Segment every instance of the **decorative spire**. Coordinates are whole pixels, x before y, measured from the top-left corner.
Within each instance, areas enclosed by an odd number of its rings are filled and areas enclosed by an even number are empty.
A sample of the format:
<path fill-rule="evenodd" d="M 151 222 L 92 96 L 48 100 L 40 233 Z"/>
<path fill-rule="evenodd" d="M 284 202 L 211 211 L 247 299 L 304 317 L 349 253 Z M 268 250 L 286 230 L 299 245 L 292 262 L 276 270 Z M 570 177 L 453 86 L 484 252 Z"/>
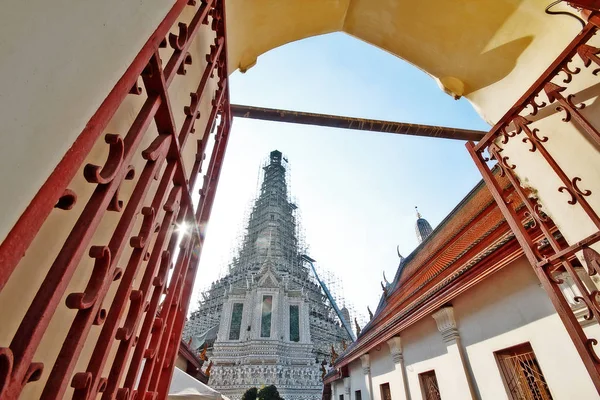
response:
<path fill-rule="evenodd" d="M 431 226 L 426 219 L 423 218 L 416 207 L 415 208 L 417 215 L 417 220 L 415 226 L 415 230 L 419 243 L 422 243 L 433 231 Z"/>
<path fill-rule="evenodd" d="M 385 273 L 385 271 L 383 271 L 383 277 L 385 284 L 386 288 L 389 287 L 390 283 L 387 279 Z"/>
<path fill-rule="evenodd" d="M 369 307 L 370 306 L 367 306 L 367 310 L 369 315 L 370 320 L 374 319 L 373 318 L 373 314 Z"/>
<path fill-rule="evenodd" d="M 205 343 L 202 351 L 199 356 L 200 360 L 204 361 L 207 360 L 206 354 L 208 345 L 209 344 Z"/>
<path fill-rule="evenodd" d="M 206 377 L 210 377 L 211 371 L 213 365 L 213 361 L 211 360 L 208 365 L 205 371 L 205 375 Z"/>
<path fill-rule="evenodd" d="M 341 343 L 343 351 L 345 351 L 347 348 L 347 344 L 345 340 L 343 338 L 341 342 Z"/>
<path fill-rule="evenodd" d="M 354 319 L 356 331 L 356 336 L 358 337 L 360 335 L 361 331 L 361 329 L 357 321 L 356 316 Z"/>
<path fill-rule="evenodd" d="M 331 361 L 330 365 L 333 366 L 338 357 L 338 355 L 332 343 L 331 345 Z"/>
<path fill-rule="evenodd" d="M 327 373 L 327 371 L 324 364 L 321 364 L 321 376 L 323 381 L 325 377 L 325 376 Z"/>
<path fill-rule="evenodd" d="M 385 296 L 387 297 L 388 293 L 388 289 L 387 288 L 382 281 L 381 283 L 380 281 L 381 285 L 381 286 Z"/>

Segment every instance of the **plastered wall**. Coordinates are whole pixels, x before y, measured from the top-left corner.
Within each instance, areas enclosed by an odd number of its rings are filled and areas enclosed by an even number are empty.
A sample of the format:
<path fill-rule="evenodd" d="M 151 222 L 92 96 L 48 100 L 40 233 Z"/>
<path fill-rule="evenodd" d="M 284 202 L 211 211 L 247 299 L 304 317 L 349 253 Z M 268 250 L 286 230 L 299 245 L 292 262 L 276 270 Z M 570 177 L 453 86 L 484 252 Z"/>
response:
<path fill-rule="evenodd" d="M 475 398 L 488 399 L 508 399 L 507 393 L 493 352 L 527 342 L 531 344 L 554 399 L 597 399 L 597 393 L 565 329 L 525 258 L 521 258 L 452 301 L 461 341 L 466 357 L 466 368 L 451 357 L 433 318 L 427 317 L 400 333 L 411 400 L 423 400 L 418 374 L 431 370 L 435 371 L 442 399 L 469 399 L 469 393 L 457 385 L 458 374 L 469 378 L 473 382 Z M 394 365 L 387 345 L 383 344 L 370 352 L 374 399 L 380 400 L 379 384 L 389 382 L 393 399 L 403 398 L 400 374 L 394 372 Z M 351 363 L 349 367 L 352 393 L 364 382 L 359 360 Z M 600 328 L 596 324 L 586 327 L 588 333 L 599 334 Z M 338 380 L 338 386 L 343 392 L 343 385 Z"/>
<path fill-rule="evenodd" d="M 0 119 L 10 124 L 19 123 L 21 135 L 0 135 L 0 140 L 22 141 L 18 146 L 27 146 L 28 162 L 20 155 L 21 164 L 10 164 L 10 157 L 19 155 L 19 147 L 0 146 L 2 171 L 19 171 L 19 174 L 2 174 L 2 179 L 14 179 L 15 193 L 22 194 L 19 188 L 37 189 L 53 168 L 51 158 L 63 154 L 147 39 L 170 7 L 172 2 L 144 1 L 126 4 L 110 2 L 86 3 L 58 2 L 47 15 L 21 15 L 30 19 L 32 28 L 42 20 L 62 25 L 64 29 L 48 30 L 45 38 L 34 29 L 25 35 L 38 45 L 44 45 L 39 54 L 33 51 L 14 54 L 33 60 L 18 67 L 24 73 L 35 66 L 48 80 L 38 94 L 27 99 L 18 97 L 0 107 Z M 3 322 L 0 326 L 0 346 L 7 347 L 67 236 L 81 213 L 95 186 L 84 181 L 82 167 L 69 187 L 79 197 L 72 211 L 54 209 L 18 266 L 0 293 L 0 312 Z M 69 293 L 84 291 L 95 262 L 85 253 L 63 297 L 33 360 L 45 364 L 41 380 L 27 384 L 21 398 L 26 399 L 38 398 L 75 315 L 75 311 L 65 308 L 65 298 Z M 187 75 L 176 76 L 169 90 L 170 99 L 177 129 L 181 128 L 184 117 L 183 107 L 190 104 L 189 92 L 195 91 L 206 63 L 205 56 L 215 34 L 204 24 L 190 49 L 194 64 L 186 66 Z M 216 80 L 211 78 L 201 102 L 201 118 L 195 122 L 196 133 L 191 134 L 182 153 L 188 175 L 195 159 L 196 141 L 201 138 L 210 112 L 210 102 L 216 86 Z M 142 96 L 128 95 L 103 133 L 119 134 L 124 137 L 146 98 L 144 89 Z M 152 122 L 131 162 L 137 174 L 133 180 L 124 182 L 120 188 L 120 199 L 127 203 L 145 163 L 140 152 L 148 147 L 157 135 L 156 126 Z M 91 241 L 91 245 L 107 245 L 122 213 L 107 211 Z M 92 326 L 74 372 L 84 371 L 102 326 Z M 84 163 L 103 165 L 109 151 L 102 134 Z M 7 207 L 0 217 L 0 227 L 5 227 L 1 220 L 11 217 L 11 206 L 24 207 L 28 202 L 22 199 L 13 204 L 14 196 L 7 201 L 2 198 L 11 191 L 0 192 L 0 203 Z M 59 120 L 48 119 L 45 124 L 36 119 L 50 110 L 61 110 L 63 117 Z M 40 110 L 40 115 L 20 113 L 24 110 L 10 109 L 22 105 L 21 100 Z M 108 311 L 119 282 L 111 285 L 102 307 Z M 150 205 L 159 182 L 153 179 L 143 206 Z M 126 243 L 118 267 L 126 267 L 132 248 Z M 180 19 L 189 23 L 195 10 L 187 6 Z M 106 377 L 118 345 L 115 341 L 105 367 Z M 169 58 L 172 48 L 160 51 L 164 64 Z M 131 234 L 139 233 L 141 221 L 139 214 Z M 54 64 L 69 59 L 71 64 L 62 66 L 70 75 Z M 14 80 L 27 79 L 33 85 L 34 79 L 17 73 Z M 15 11 L 32 7 L 30 2 L 14 7 Z M 162 221 L 164 210 L 158 209 L 157 221 Z M 70 38 L 62 35 L 71 35 L 79 30 L 80 34 Z M 142 277 L 139 271 L 134 288 Z M 44 125 L 44 129 L 37 129 L 36 124 Z M 0 24 L 0 33 L 7 28 Z M 0 63 L 0 71 L 7 66 Z M 46 43 L 46 38 L 52 42 L 52 46 Z M 52 68 L 57 69 L 49 77 Z M 13 184 L 5 180 L 7 187 Z M 7 44 L 2 40 L 0 47 Z"/>

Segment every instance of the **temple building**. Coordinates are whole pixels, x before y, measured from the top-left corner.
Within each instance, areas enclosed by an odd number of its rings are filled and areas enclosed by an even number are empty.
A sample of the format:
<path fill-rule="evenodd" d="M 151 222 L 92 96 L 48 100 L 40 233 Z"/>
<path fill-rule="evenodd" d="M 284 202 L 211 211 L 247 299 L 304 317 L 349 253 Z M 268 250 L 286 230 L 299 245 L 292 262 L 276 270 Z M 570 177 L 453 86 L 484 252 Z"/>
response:
<path fill-rule="evenodd" d="M 209 381 L 210 385 L 232 399 L 239 399 L 248 387 L 275 384 L 283 398 L 293 400 L 320 398 L 322 390 L 321 364 L 330 361 L 330 350 L 333 343 L 342 352 L 341 343 L 353 340 L 344 329 L 321 287 L 302 260 L 302 248 L 297 236 L 296 206 L 289 198 L 286 180 L 287 161 L 279 150 L 271 152 L 265 165 L 261 187 L 249 218 L 246 231 L 237 255 L 231 261 L 228 274 L 212 284 L 204 294 L 198 310 L 194 311 L 186 324 L 183 336 L 198 352 L 206 345 L 210 359 L 214 364 Z M 349 320 L 348 310 L 344 309 L 342 313 Z"/>
<path fill-rule="evenodd" d="M 353 129 L 423 137 L 422 154 L 430 157 L 438 140 L 464 141 L 466 145 L 446 148 L 470 158 L 483 180 L 399 265 L 393 281 L 385 284 L 378 308 L 353 344 L 340 354 L 325 381 L 324 394 L 338 400 L 441 399 L 597 399 L 600 393 L 600 125 L 598 76 L 600 65 L 600 3 L 596 0 L 432 0 L 428 1 L 378 0 L 145 0 L 63 1 L 5 1 L 0 16 L 0 176 L 0 399 L 166 399 L 176 365 L 202 379 L 218 373 L 189 350 L 178 356 L 194 283 L 203 276 L 198 268 L 221 173 L 235 118 L 252 118 Z M 329 115 L 232 103 L 230 74 L 260 65 L 263 54 L 291 42 L 340 31 L 406 61 L 426 74 L 452 99 L 464 98 L 490 127 L 486 132 L 397 121 L 369 120 L 350 115 Z M 212 317 L 214 360 L 233 373 L 280 373 L 266 362 L 251 370 L 249 356 L 235 369 L 227 352 L 243 340 L 270 351 L 265 360 L 286 360 L 285 371 L 306 371 L 309 376 L 324 355 L 320 340 L 334 324 L 315 285 L 301 286 L 308 272 L 291 262 L 296 255 L 279 253 L 291 235 L 275 228 L 289 227 L 290 201 L 278 205 L 258 205 L 249 234 L 263 232 L 261 249 L 242 251 L 232 266 L 229 281 L 217 282 Z M 290 307 L 298 305 L 299 341 L 288 337 Z M 422 101 L 423 115 L 438 113 L 430 100 L 399 90 L 405 101 Z M 376 74 L 381 66 L 375 57 L 365 61 Z M 261 201 L 284 197 L 277 192 L 260 194 Z M 273 73 L 264 85 L 280 85 Z M 389 171 L 392 179 L 407 171 Z"/>
<path fill-rule="evenodd" d="M 324 399 L 353 400 L 525 399 L 539 400 L 560 399 L 596 399 L 597 393 L 574 346 L 568 342 L 568 334 L 525 256 L 489 190 L 481 181 L 434 230 L 428 232 L 430 225 L 417 213 L 417 237 L 423 240 L 411 254 L 401 259 L 394 280 L 385 286 L 377 310 L 352 344 L 337 359 L 325 377 Z M 577 261 L 574 270 L 583 283 L 581 288 L 565 269 L 556 271 L 554 279 L 582 329 L 589 335 L 598 336 L 600 327 L 592 318 L 591 309 L 584 304 L 582 294 L 584 290 L 595 291 L 600 281 L 597 275 L 590 276 Z M 540 250 L 543 254 L 547 249 L 547 243 Z M 505 184 L 507 179 L 500 177 L 500 183 Z"/>

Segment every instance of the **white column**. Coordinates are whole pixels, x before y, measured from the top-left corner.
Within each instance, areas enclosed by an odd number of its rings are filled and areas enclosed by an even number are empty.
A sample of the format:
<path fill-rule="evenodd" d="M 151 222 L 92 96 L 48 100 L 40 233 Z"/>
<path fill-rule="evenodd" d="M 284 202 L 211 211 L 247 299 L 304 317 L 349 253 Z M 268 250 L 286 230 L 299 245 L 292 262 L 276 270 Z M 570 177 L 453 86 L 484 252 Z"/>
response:
<path fill-rule="evenodd" d="M 447 348 L 447 357 L 451 358 L 452 368 L 443 373 L 447 376 L 442 377 L 438 374 L 438 383 L 442 379 L 454 383 L 451 385 L 445 385 L 444 390 L 441 394 L 446 398 L 445 390 L 449 398 L 474 399 L 475 397 L 470 375 L 467 368 L 466 358 L 463 351 L 452 306 L 447 306 L 432 314 L 437 324 L 438 329 Z M 447 393 L 452 389 L 453 393 Z"/>
<path fill-rule="evenodd" d="M 347 378 L 343 378 L 344 390 L 344 400 L 351 400 L 351 388 L 350 377 L 345 377 Z"/>
<path fill-rule="evenodd" d="M 368 398 L 364 400 L 373 400 L 373 394 L 372 381 L 370 367 L 370 358 L 368 353 L 361 356 L 360 358 L 362 366 L 362 370 L 364 375 L 365 383 L 367 389 Z"/>
<path fill-rule="evenodd" d="M 399 379 L 398 380 L 401 384 L 402 389 L 400 393 L 394 393 L 395 396 L 398 395 L 400 400 L 405 400 L 410 399 L 410 394 L 408 386 L 406 371 L 404 362 L 400 336 L 397 336 L 387 341 L 387 343 L 390 349 L 390 354 L 394 362 L 395 372 L 396 370 L 396 375 Z"/>

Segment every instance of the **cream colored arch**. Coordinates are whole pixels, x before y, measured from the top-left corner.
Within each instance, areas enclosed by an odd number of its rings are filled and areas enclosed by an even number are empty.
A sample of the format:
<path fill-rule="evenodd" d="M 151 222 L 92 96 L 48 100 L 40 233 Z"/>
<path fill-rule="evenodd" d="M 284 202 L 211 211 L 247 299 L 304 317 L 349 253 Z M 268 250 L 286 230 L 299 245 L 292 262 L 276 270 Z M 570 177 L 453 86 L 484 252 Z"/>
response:
<path fill-rule="evenodd" d="M 421 0 L 417 1 L 399 0 L 227 0 L 227 18 L 230 71 L 238 69 L 243 72 L 254 65 L 260 55 L 272 49 L 290 42 L 321 34 L 342 31 L 404 59 L 434 77 L 444 91 L 455 98 L 466 96 L 488 122 L 495 122 L 519 96 L 552 61 L 581 27 L 575 19 L 563 16 L 550 16 L 543 11 L 550 1 L 538 0 Z"/>

